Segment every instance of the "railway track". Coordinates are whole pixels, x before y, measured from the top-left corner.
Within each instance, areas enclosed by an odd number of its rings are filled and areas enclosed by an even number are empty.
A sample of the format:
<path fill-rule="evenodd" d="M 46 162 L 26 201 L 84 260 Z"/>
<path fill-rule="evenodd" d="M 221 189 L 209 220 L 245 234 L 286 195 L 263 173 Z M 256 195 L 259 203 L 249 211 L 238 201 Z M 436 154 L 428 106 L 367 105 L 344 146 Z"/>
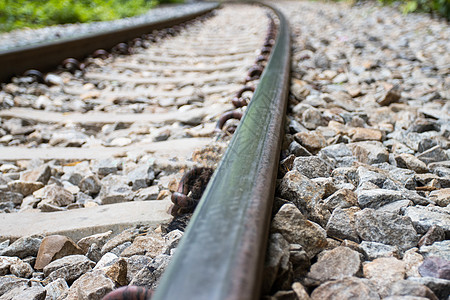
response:
<path fill-rule="evenodd" d="M 159 206 L 145 208 L 163 211 L 170 205 L 170 194 L 177 210 L 171 212 L 176 215 L 193 205 L 184 202 L 189 195 L 177 194 L 175 184 L 187 170 L 197 167 L 212 169 L 217 167 L 178 253 L 154 297 L 158 299 L 188 298 L 205 299 L 249 299 L 258 297 L 261 281 L 260 275 L 264 252 L 257 250 L 265 247 L 280 144 L 279 140 L 286 102 L 289 65 L 289 34 L 286 22 L 281 14 L 266 7 L 253 6 L 249 15 L 244 5 L 224 5 L 215 17 L 196 23 L 153 32 L 142 39 L 134 39 L 131 46 L 123 43 L 113 47 L 112 54 L 99 49 L 84 60 L 65 59 L 57 72 L 43 73 L 32 69 L 4 86 L 1 94 L 14 106 L 0 111 L 6 132 L 1 139 L 0 158 L 7 173 L 4 193 L 14 199 L 6 209 L 2 222 L 8 225 L 1 238 L 14 240 L 22 235 L 9 217 L 17 213 L 35 220 L 44 216 L 33 218 L 26 214 L 38 210 L 71 219 L 67 213 L 95 206 L 140 200 L 161 199 Z M 38 222 L 26 232 L 31 235 L 43 232 L 64 234 L 76 240 L 83 238 L 83 232 L 97 233 L 107 227 L 76 230 L 59 225 L 43 230 Z M 24 174 L 48 172 L 49 167 L 51 175 L 30 182 L 34 175 Z M 48 201 L 51 193 L 64 193 L 66 202 L 61 199 Z M 217 278 L 207 270 L 222 268 Z M 171 25 L 176 21 L 170 20 L 153 26 Z M 177 291 L 172 288 L 175 281 L 184 288 Z M 38 167 L 19 161 L 38 161 Z M 167 221 L 168 217 L 162 213 L 157 222 Z M 198 277 L 185 276 L 194 269 Z M 1 57 L 10 61 L 12 52 Z M 115 232 L 130 224 L 125 221 Z M 209 281 L 210 289 L 200 288 Z M 145 209 L 136 204 L 134 210 Z M 48 61 L 41 70 L 48 70 Z M 236 121 L 242 117 L 238 129 Z"/>
<path fill-rule="evenodd" d="M 15 284 L 20 291 L 52 292 L 61 289 L 55 299 L 90 299 L 114 290 L 104 299 L 259 299 L 389 299 L 448 299 L 448 251 L 450 226 L 449 199 L 448 81 L 447 53 L 448 27 L 436 21 L 415 22 L 423 17 L 409 19 L 385 8 L 291 1 L 279 1 L 276 5 L 289 19 L 293 39 L 292 72 L 288 97 L 290 54 L 289 31 L 285 17 L 279 11 L 259 6 L 224 5 L 215 16 L 183 28 L 173 27 L 132 42 L 146 47 L 116 47 L 114 56 L 100 52 L 82 62 L 66 61 L 64 69 L 42 78 L 35 72 L 15 79 L 0 92 L 7 107 L 0 112 L 2 133 L 0 192 L 10 203 L 0 203 L 4 213 L 0 215 L 0 226 L 9 225 L 5 232 L 11 236 L 0 235 L 0 275 L 0 294 Z M 42 258 L 35 253 L 28 257 L 17 250 L 23 245 L 61 243 L 61 238 L 72 255 L 55 260 L 41 270 Z M 49 166 L 51 177 L 43 188 L 24 198 L 25 178 L 46 177 L 44 162 Z M 60 194 L 73 193 L 67 206 L 47 202 L 52 195 L 42 192 L 56 185 Z M 65 218 L 61 223 L 52 222 L 43 241 L 36 230 L 47 216 Z M 16 215 L 28 220 L 26 237 L 18 239 Z M 131 219 L 101 224 L 104 215 Z M 417 34 L 429 26 L 440 38 Z M 27 265 L 35 264 L 37 272 L 26 276 Z M 423 53 L 423 44 L 437 49 L 437 53 Z M 36 210 L 51 211 L 32 219 Z M 34 181 L 30 188 L 39 188 L 44 183 Z M 95 225 L 79 227 L 94 218 Z M 98 176 L 100 192 L 93 190 Z M 173 219 L 166 211 L 172 205 Z M 73 138 L 64 140 L 66 134 L 73 134 Z"/>

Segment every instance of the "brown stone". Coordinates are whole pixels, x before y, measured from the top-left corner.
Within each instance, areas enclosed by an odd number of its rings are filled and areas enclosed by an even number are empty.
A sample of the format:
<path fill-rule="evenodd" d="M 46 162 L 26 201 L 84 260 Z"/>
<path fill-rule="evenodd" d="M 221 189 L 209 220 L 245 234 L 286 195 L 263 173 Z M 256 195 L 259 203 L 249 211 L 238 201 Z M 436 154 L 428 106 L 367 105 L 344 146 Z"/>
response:
<path fill-rule="evenodd" d="M 317 224 L 306 219 L 306 218 L 294 204 L 284 204 L 275 216 L 271 225 L 271 232 L 280 232 L 288 242 L 292 244 L 298 244 L 302 246 L 309 258 L 313 257 L 327 246 L 326 231 Z"/>
<path fill-rule="evenodd" d="M 351 136 L 352 141 L 356 142 L 361 141 L 381 141 L 383 137 L 383 135 L 381 131 L 377 129 L 366 128 L 360 127 L 356 127 L 358 128 L 353 128 L 349 130 L 350 138 Z"/>
<path fill-rule="evenodd" d="M 430 199 L 434 201 L 437 205 L 444 207 L 450 204 L 450 188 L 443 188 L 445 189 L 441 189 L 434 191 L 432 191 L 429 195 Z"/>
<path fill-rule="evenodd" d="M 123 258 L 119 258 L 115 263 L 110 266 L 106 267 L 103 271 L 104 271 L 106 276 L 119 286 L 124 286 L 128 284 L 127 275 L 127 261 Z"/>
<path fill-rule="evenodd" d="M 299 132 L 294 135 L 295 140 L 301 145 L 314 154 L 316 153 L 322 148 L 327 146 L 327 143 L 324 137 L 321 133 L 315 132 Z"/>
<path fill-rule="evenodd" d="M 392 103 L 398 102 L 398 99 L 399 101 L 401 97 L 401 93 L 398 87 L 396 86 L 395 86 L 385 91 L 387 92 L 383 95 L 378 99 L 377 98 L 377 103 L 383 106 L 387 106 L 391 104 Z"/>
<path fill-rule="evenodd" d="M 71 239 L 65 236 L 59 235 L 52 235 L 44 238 L 41 244 L 36 258 L 36 262 L 34 268 L 38 270 L 42 270 L 46 265 L 55 260 L 61 258 L 65 256 L 79 254 L 83 254 L 82 249 L 75 244 Z"/>
<path fill-rule="evenodd" d="M 395 156 L 395 159 L 398 167 L 403 168 L 409 169 L 414 171 L 417 173 L 424 173 L 428 172 L 428 169 L 425 163 L 420 160 L 413 155 L 411 154 L 406 153 L 402 153 L 400 154 Z"/>
<path fill-rule="evenodd" d="M 100 300 L 108 293 L 114 289 L 114 282 L 105 275 L 100 271 L 93 271 L 85 274 L 78 278 L 72 285 L 69 290 L 68 297 L 64 299 L 73 300 L 87 299 L 92 300 Z"/>
<path fill-rule="evenodd" d="M 316 300 L 353 299 L 375 300 L 379 300 L 380 298 L 376 290 L 371 284 L 368 280 L 354 277 L 350 277 L 340 280 L 330 281 L 323 284 L 316 288 L 311 295 L 311 299 Z"/>
<path fill-rule="evenodd" d="M 317 262 L 311 266 L 311 270 L 306 277 L 323 282 L 333 280 L 337 280 L 349 277 L 355 276 L 359 270 L 361 262 L 359 253 L 347 247 L 341 246 L 329 251 L 325 251 L 321 253 Z"/>
<path fill-rule="evenodd" d="M 92 235 L 84 238 L 80 239 L 77 244 L 83 251 L 85 254 L 89 248 L 93 243 L 97 244 L 98 247 L 103 247 L 103 246 L 112 233 L 112 231 L 111 230 L 106 232 Z"/>
<path fill-rule="evenodd" d="M 122 252 L 120 256 L 129 257 L 135 255 L 147 255 L 153 258 L 162 253 L 163 248 L 165 244 L 164 238 L 157 234 L 149 234 L 145 236 L 139 236 L 134 239 L 133 243 Z"/>
<path fill-rule="evenodd" d="M 20 175 L 20 180 L 32 182 L 40 182 L 46 185 L 51 175 L 51 168 L 47 165 L 43 165 L 33 170 L 26 171 Z"/>
<path fill-rule="evenodd" d="M 424 259 L 422 255 L 418 253 L 417 254 L 418 250 L 417 248 L 411 248 L 411 249 L 405 252 L 402 259 L 405 264 L 406 272 L 406 276 L 409 277 L 421 277 L 418 270 Z"/>
<path fill-rule="evenodd" d="M 297 297 L 297 300 L 309 300 L 311 299 L 308 294 L 303 285 L 299 282 L 294 282 L 292 285 L 292 289 Z"/>
<path fill-rule="evenodd" d="M 74 197 L 72 193 L 62 187 L 55 185 L 48 185 L 41 191 L 42 195 L 42 199 L 44 199 L 38 204 L 38 208 L 41 208 L 44 204 L 48 204 L 53 206 L 62 207 L 66 206 L 74 202 Z"/>
<path fill-rule="evenodd" d="M 380 296 L 384 297 L 388 296 L 389 286 L 395 282 L 404 279 L 406 274 L 405 264 L 404 262 L 393 257 L 382 257 L 363 265 L 363 270 L 364 276 L 372 282 L 377 288 Z"/>
<path fill-rule="evenodd" d="M 31 182 L 20 180 L 16 180 L 8 183 L 8 187 L 10 188 L 12 192 L 16 192 L 21 194 L 25 197 L 31 194 L 35 191 L 43 187 L 44 185 L 43 183 L 39 182 Z"/>

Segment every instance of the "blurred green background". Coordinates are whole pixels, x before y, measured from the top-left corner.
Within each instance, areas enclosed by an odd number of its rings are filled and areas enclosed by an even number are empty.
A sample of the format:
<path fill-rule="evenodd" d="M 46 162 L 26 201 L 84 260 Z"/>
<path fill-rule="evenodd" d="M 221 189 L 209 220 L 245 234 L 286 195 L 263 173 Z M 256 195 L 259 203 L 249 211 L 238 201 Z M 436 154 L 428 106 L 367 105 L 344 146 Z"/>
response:
<path fill-rule="evenodd" d="M 0 0 L 0 32 L 10 31 L 14 29 L 26 27 L 35 28 L 57 24 L 98 21 L 104 21 L 133 16 L 144 13 L 149 9 L 159 4 L 184 2 L 184 0 Z M 404 13 L 417 12 L 421 12 L 436 13 L 450 20 L 450 0 L 377 0 L 380 2 L 388 5 L 397 2 Z M 356 0 L 343 0 L 353 2 Z"/>
<path fill-rule="evenodd" d="M 133 16 L 144 13 L 151 8 L 159 4 L 170 3 L 180 3 L 184 0 L 0 0 L 0 31 L 4 32 L 24 27 L 35 28 L 57 24 L 98 21 L 104 21 Z"/>
<path fill-rule="evenodd" d="M 447 18 L 445 19 L 450 20 L 450 0 L 400 0 L 400 7 L 404 13 L 416 12 L 420 12 L 435 13 L 441 16 Z M 391 4 L 397 1 L 395 0 L 377 0 L 385 4 Z"/>

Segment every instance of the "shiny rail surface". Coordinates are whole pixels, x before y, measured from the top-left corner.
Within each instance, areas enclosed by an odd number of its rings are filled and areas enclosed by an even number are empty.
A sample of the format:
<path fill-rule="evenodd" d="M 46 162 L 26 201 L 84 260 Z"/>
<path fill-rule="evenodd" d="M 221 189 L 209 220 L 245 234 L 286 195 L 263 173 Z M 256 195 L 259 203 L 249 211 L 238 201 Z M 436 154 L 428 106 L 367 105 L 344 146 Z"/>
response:
<path fill-rule="evenodd" d="M 230 299 L 259 299 L 263 264 L 276 177 L 288 91 L 290 60 L 290 35 L 286 18 L 277 10 L 273 8 L 279 20 L 276 43 L 259 85 L 237 130 L 234 135 L 222 160 L 207 187 L 173 259 L 162 278 L 153 300 L 184 299 L 203 299 L 207 300 Z"/>
<path fill-rule="evenodd" d="M 108 49 L 121 42 L 125 42 L 152 31 L 170 27 L 195 18 L 211 11 L 220 5 L 217 3 L 212 3 L 209 7 L 191 13 L 176 17 L 170 17 L 160 20 L 137 25 L 124 28 L 120 30 L 115 29 L 94 34 L 89 34 L 84 36 L 57 41 L 22 47 L 4 51 L 0 51 L 0 82 L 5 82 L 15 75 L 19 75 L 29 69 L 37 69 L 42 72 L 48 71 L 54 68 L 69 56 L 77 59 L 81 59 L 100 48 Z"/>

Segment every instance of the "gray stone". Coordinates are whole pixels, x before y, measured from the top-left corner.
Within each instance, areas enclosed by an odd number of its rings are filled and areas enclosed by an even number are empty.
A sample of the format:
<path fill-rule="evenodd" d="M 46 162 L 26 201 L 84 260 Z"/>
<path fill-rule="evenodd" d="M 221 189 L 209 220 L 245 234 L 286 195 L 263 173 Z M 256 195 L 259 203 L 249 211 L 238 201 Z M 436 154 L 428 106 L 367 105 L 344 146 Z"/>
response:
<path fill-rule="evenodd" d="M 357 174 L 357 168 L 353 167 L 341 167 L 333 170 L 332 175 L 333 179 L 336 185 L 338 181 L 342 186 L 345 183 L 349 183 L 353 185 L 357 185 L 358 181 Z M 355 188 L 353 187 L 354 188 L 350 190 L 352 190 Z"/>
<path fill-rule="evenodd" d="M 294 203 L 300 210 L 304 214 L 316 221 L 323 220 L 324 217 L 320 211 L 317 205 L 325 191 L 321 187 L 296 170 L 293 170 L 286 173 L 282 179 L 278 187 L 281 197 Z"/>
<path fill-rule="evenodd" d="M 121 256 L 123 251 L 130 247 L 132 243 L 130 242 L 125 242 L 110 250 L 110 252 L 118 256 Z"/>
<path fill-rule="evenodd" d="M 85 134 L 83 133 L 78 130 L 72 129 L 66 129 L 64 130 L 59 130 L 55 132 L 52 133 L 51 138 L 48 143 L 52 146 L 67 147 L 81 147 L 90 138 Z"/>
<path fill-rule="evenodd" d="M 95 262 L 98 262 L 101 258 L 102 256 L 101 251 L 101 247 L 100 247 L 95 243 L 94 243 L 90 245 L 86 253 L 86 257 Z"/>
<path fill-rule="evenodd" d="M 109 231 L 102 233 L 91 235 L 83 238 L 78 241 L 77 244 L 84 252 L 87 252 L 87 250 L 93 243 L 97 244 L 97 246 L 102 247 L 107 241 L 111 236 L 112 232 L 110 229 Z"/>
<path fill-rule="evenodd" d="M 357 170 L 357 176 L 356 180 L 358 184 L 359 188 L 365 183 L 371 183 L 377 186 L 378 187 L 383 187 L 384 183 L 388 179 L 386 175 L 381 173 L 381 170 L 373 168 L 370 171 L 367 167 L 359 166 Z"/>
<path fill-rule="evenodd" d="M 367 279 L 363 279 L 354 277 L 350 277 L 340 280 L 331 281 L 324 283 L 315 289 L 311 295 L 311 300 L 321 300 L 344 299 L 358 299 L 377 300 L 381 299 L 373 286 Z"/>
<path fill-rule="evenodd" d="M 411 282 L 414 282 L 422 284 L 430 288 L 439 299 L 448 299 L 448 298 L 450 294 L 450 280 L 441 279 L 432 277 L 411 277 L 407 279 L 407 280 Z"/>
<path fill-rule="evenodd" d="M 90 195 L 95 195 L 99 193 L 102 187 L 101 183 L 97 175 L 93 174 L 89 174 L 85 176 L 79 181 L 78 187 L 79 185 L 80 190 Z"/>
<path fill-rule="evenodd" d="M 384 212 L 388 212 L 396 214 L 400 214 L 400 212 L 404 210 L 407 207 L 413 205 L 413 202 L 409 200 L 398 200 L 400 201 L 395 201 L 391 203 L 386 204 L 377 209 L 377 211 Z"/>
<path fill-rule="evenodd" d="M 313 130 L 317 128 L 319 126 L 326 126 L 328 123 L 319 110 L 315 108 L 312 107 L 307 109 L 302 113 L 302 117 L 301 121 L 304 126 L 308 129 Z"/>
<path fill-rule="evenodd" d="M 325 230 L 315 223 L 307 220 L 305 216 L 299 211 L 297 207 L 291 204 L 284 204 L 275 216 L 271 225 L 271 233 L 277 232 L 281 233 L 288 242 L 292 244 L 297 244 L 301 245 L 311 259 L 313 257 L 327 246 L 326 234 Z"/>
<path fill-rule="evenodd" d="M 393 257 L 382 257 L 384 258 L 379 258 L 372 261 L 363 265 L 363 269 L 364 277 L 368 279 L 376 286 L 379 293 L 381 297 L 386 297 L 389 293 L 389 286 L 395 282 L 404 279 L 406 273 L 405 264 L 404 262 Z"/>
<path fill-rule="evenodd" d="M 443 241 L 445 238 L 445 231 L 440 227 L 436 225 L 432 225 L 428 230 L 426 234 L 419 240 L 418 245 L 420 247 L 424 245 L 428 246 L 433 244 L 434 242 L 439 241 Z"/>
<path fill-rule="evenodd" d="M 327 55 L 323 52 L 316 52 L 314 55 L 313 60 L 314 64 L 317 68 L 324 69 L 329 69 L 331 64 L 330 60 Z"/>
<path fill-rule="evenodd" d="M 51 282 L 45 286 L 45 290 L 47 291 L 47 300 L 55 300 L 59 299 L 60 296 L 66 293 L 69 289 L 69 287 L 64 279 L 59 278 L 52 282 Z"/>
<path fill-rule="evenodd" d="M 434 300 L 438 300 L 435 294 L 426 286 L 422 284 L 416 282 L 412 282 L 408 280 L 400 280 L 396 282 L 391 286 L 390 286 L 388 294 L 391 296 L 411 296 L 422 297 L 426 299 Z"/>
<path fill-rule="evenodd" d="M 10 266 L 10 271 L 12 275 L 23 278 L 30 278 L 32 274 L 34 271 L 30 264 L 22 261 L 18 261 Z"/>
<path fill-rule="evenodd" d="M 109 278 L 101 271 L 95 271 L 93 272 L 89 272 L 83 275 L 76 280 L 72 285 L 69 290 L 67 299 L 79 299 L 100 300 L 108 293 L 113 290 L 115 286 L 113 281 Z"/>
<path fill-rule="evenodd" d="M 20 262 L 19 258 L 15 257 L 4 256 L 0 256 L 0 276 L 6 275 L 10 273 L 10 266 L 14 264 Z"/>
<path fill-rule="evenodd" d="M 374 260 L 381 257 L 399 257 L 399 250 L 397 246 L 391 246 L 380 243 L 374 242 L 362 241 L 359 246 L 360 248 L 364 253 L 368 261 L 369 260 Z"/>
<path fill-rule="evenodd" d="M 115 173 L 120 169 L 121 169 L 122 162 L 118 159 L 106 158 L 108 159 L 99 160 L 95 166 L 95 170 L 96 170 L 98 175 L 103 176 L 104 176 Z"/>
<path fill-rule="evenodd" d="M 379 208 L 384 205 L 397 201 L 405 199 L 405 195 L 399 191 L 380 189 L 371 189 L 369 190 L 362 190 L 357 192 L 358 198 L 358 203 L 361 208 Z"/>
<path fill-rule="evenodd" d="M 410 218 L 396 215 L 391 213 L 383 212 L 379 212 L 369 208 L 367 208 L 355 214 L 356 218 L 355 226 L 358 234 L 362 240 L 377 242 L 390 245 L 397 246 L 402 250 L 406 250 L 417 245 L 418 237 Z"/>
<path fill-rule="evenodd" d="M 40 182 L 31 182 L 19 180 L 16 180 L 12 181 L 7 184 L 11 191 L 15 193 L 19 193 L 23 195 L 25 197 L 32 194 L 32 193 L 41 188 L 45 185 L 44 184 Z"/>
<path fill-rule="evenodd" d="M 153 261 L 139 271 L 130 283 L 130 285 L 142 286 L 151 289 L 155 289 L 159 282 L 160 277 L 166 268 L 170 260 L 170 256 L 162 254 L 153 259 Z"/>
<path fill-rule="evenodd" d="M 328 146 L 323 148 L 319 151 L 318 156 L 325 159 L 331 163 L 336 167 L 350 167 L 356 159 L 353 155 L 352 151 L 346 144 L 340 143 L 342 144 L 337 144 Z"/>
<path fill-rule="evenodd" d="M 322 252 L 317 262 L 311 266 L 311 270 L 306 276 L 312 279 L 320 281 L 321 283 L 332 280 L 340 280 L 349 277 L 356 276 L 356 275 L 360 269 L 361 262 L 359 253 L 347 247 L 340 246 L 332 250 Z"/>
<path fill-rule="evenodd" d="M 310 260 L 306 252 L 304 251 L 302 246 L 298 244 L 290 244 L 290 246 L 289 253 L 290 251 L 289 259 L 292 264 L 293 269 L 293 273 L 294 279 L 297 278 L 304 277 L 308 271 L 310 267 Z"/>
<path fill-rule="evenodd" d="M 46 291 L 41 285 L 37 285 L 30 287 L 29 287 L 22 285 L 23 286 L 16 287 L 4 294 L 0 297 L 1 300 L 19 300 L 23 299 L 32 300 L 44 300 L 46 296 Z"/>
<path fill-rule="evenodd" d="M 7 275 L 5 276 L 0 276 L 0 296 L 4 295 L 4 294 L 13 289 L 22 286 L 28 286 L 29 280 L 17 277 L 13 275 Z"/>
<path fill-rule="evenodd" d="M 146 266 L 152 262 L 152 258 L 149 257 L 145 255 L 135 255 L 130 257 L 129 256 L 126 260 L 127 264 L 127 278 L 128 282 L 131 282 L 137 273 Z"/>
<path fill-rule="evenodd" d="M 416 186 L 415 177 L 414 179 L 415 172 L 411 170 L 406 169 L 396 168 L 394 167 L 393 169 L 389 170 L 389 174 L 391 178 L 395 178 L 398 181 L 402 183 L 405 188 L 414 190 Z"/>
<path fill-rule="evenodd" d="M 361 210 L 357 207 L 353 207 L 344 209 L 340 208 L 336 208 L 333 212 L 326 226 L 326 231 L 328 236 L 333 238 L 342 239 L 342 240 L 347 239 L 355 242 L 359 242 L 359 237 L 356 231 L 355 224 L 355 216 L 354 214 Z"/>
<path fill-rule="evenodd" d="M 175 249 L 178 245 L 182 238 L 184 234 L 185 233 L 177 229 L 171 231 L 164 236 L 165 244 L 162 250 L 162 253 L 165 254 L 169 255 L 171 253 L 172 249 Z"/>
<path fill-rule="evenodd" d="M 101 257 L 101 258 L 97 263 L 94 268 L 94 270 L 101 269 L 102 269 L 111 265 L 115 263 L 119 258 L 116 254 L 109 252 L 105 254 Z"/>
<path fill-rule="evenodd" d="M 331 169 L 330 166 L 317 156 L 312 156 L 308 157 L 296 157 L 293 164 L 293 168 L 302 174 L 309 178 L 325 177 L 329 177 L 331 173 Z"/>
<path fill-rule="evenodd" d="M 289 145 L 288 150 L 289 152 L 297 157 L 307 156 L 311 156 L 312 154 L 304 147 L 297 142 L 296 141 L 292 141 Z"/>
<path fill-rule="evenodd" d="M 62 180 L 66 180 L 75 185 L 78 185 L 82 178 L 92 173 L 92 172 L 89 167 L 89 163 L 86 161 L 78 163 L 74 166 L 64 166 L 63 169 L 64 174 L 61 178 Z"/>
<path fill-rule="evenodd" d="M 139 189 L 135 196 L 134 201 L 140 201 L 157 200 L 160 190 L 158 186 L 156 185 L 155 185 L 148 187 Z"/>
<path fill-rule="evenodd" d="M 424 255 L 424 257 L 439 257 L 450 261 L 450 240 L 444 240 L 446 241 L 436 242 L 429 246 L 423 246 L 419 247 L 420 253 Z"/>
<path fill-rule="evenodd" d="M 114 248 L 126 242 L 130 242 L 140 233 L 138 229 L 134 228 L 130 228 L 123 231 L 117 235 L 106 242 L 102 248 L 102 253 L 104 254 L 108 252 Z"/>
<path fill-rule="evenodd" d="M 417 154 L 417 158 L 427 164 L 443 161 L 445 161 L 450 160 L 448 156 L 439 144 L 436 146 L 431 148 L 425 151 L 418 155 Z"/>
<path fill-rule="evenodd" d="M 95 265 L 95 263 L 82 255 L 69 255 L 54 261 L 45 266 L 43 270 L 45 276 L 51 281 L 61 278 L 65 280 L 66 282 L 71 283 L 85 273 L 91 270 Z"/>
<path fill-rule="evenodd" d="M 53 206 L 62 207 L 66 206 L 74 202 L 74 197 L 72 193 L 64 188 L 57 185 L 46 185 L 41 192 L 43 200 L 38 204 L 38 208 L 42 208 L 43 204 L 48 204 Z"/>
<path fill-rule="evenodd" d="M 30 256 L 36 256 L 38 252 L 40 245 L 42 241 L 42 237 L 30 236 L 20 238 L 6 248 L 2 251 L 0 251 L 0 255 L 5 256 L 15 256 L 20 258 L 24 258 Z"/>
<path fill-rule="evenodd" d="M 109 175 L 102 179 L 102 188 L 98 196 L 102 204 L 110 204 L 131 201 L 133 198 L 134 194 L 131 188 L 123 177 L 118 175 Z"/>
<path fill-rule="evenodd" d="M 151 185 L 152 182 L 155 178 L 155 174 L 151 165 L 147 164 L 143 164 L 138 166 L 133 170 L 127 174 L 127 178 L 129 186 L 131 183 L 132 187 L 132 190 L 135 191 L 142 188 L 145 188 Z"/>
<path fill-rule="evenodd" d="M 444 231 L 448 239 L 450 236 L 450 208 L 445 207 L 429 206 L 425 207 L 421 206 L 412 206 L 406 208 L 404 215 L 409 217 L 412 221 L 415 228 L 418 233 L 424 234 L 434 225 L 441 227 Z"/>
<path fill-rule="evenodd" d="M 347 208 L 358 205 L 357 198 L 354 192 L 351 190 L 343 188 L 344 189 L 340 189 L 330 196 L 323 201 L 324 205 L 328 209 L 332 212 L 337 208 Z"/>
<path fill-rule="evenodd" d="M 0 191 L 0 203 L 3 203 L 10 202 L 16 205 L 18 205 L 22 203 L 24 196 L 20 193 L 13 192 L 7 191 Z"/>
<path fill-rule="evenodd" d="M 292 276 L 292 265 L 289 260 L 290 253 L 289 251 L 290 247 L 288 242 L 284 238 L 281 234 L 277 233 L 272 233 L 269 237 L 267 253 L 264 264 L 263 277 L 263 294 L 269 294 L 272 289 L 276 290 L 283 289 L 279 284 L 274 286 L 276 281 L 281 282 L 289 284 L 286 279 Z"/>
<path fill-rule="evenodd" d="M 347 145 L 352 149 L 353 154 L 357 159 L 358 161 L 363 163 L 370 164 L 374 164 L 378 163 L 387 162 L 389 158 L 389 153 L 386 148 L 381 142 L 373 141 L 366 141 L 364 142 L 359 142 Z"/>

